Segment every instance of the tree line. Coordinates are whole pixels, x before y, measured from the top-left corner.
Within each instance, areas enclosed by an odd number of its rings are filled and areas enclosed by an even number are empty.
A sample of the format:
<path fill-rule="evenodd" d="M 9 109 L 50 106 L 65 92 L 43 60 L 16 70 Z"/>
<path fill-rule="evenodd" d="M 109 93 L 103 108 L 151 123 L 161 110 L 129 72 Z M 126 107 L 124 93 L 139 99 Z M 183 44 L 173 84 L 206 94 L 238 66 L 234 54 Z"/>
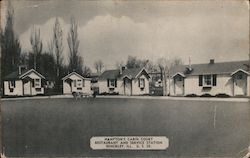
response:
<path fill-rule="evenodd" d="M 74 71 L 84 76 L 88 76 L 91 72 L 91 69 L 87 66 L 84 63 L 83 57 L 79 55 L 79 47 L 80 41 L 78 35 L 78 26 L 76 21 L 72 16 L 70 23 L 70 27 L 68 31 L 67 38 L 66 37 L 69 50 L 67 58 L 69 64 L 65 64 L 65 61 L 63 53 L 64 49 L 63 40 L 63 32 L 58 18 L 56 18 L 52 29 L 52 33 L 51 40 L 48 40 L 47 46 L 47 50 L 44 49 L 44 44 L 41 38 L 40 29 L 34 26 L 32 27 L 29 41 L 31 45 L 31 50 L 26 52 L 22 52 L 20 42 L 14 30 L 14 10 L 9 1 L 7 10 L 5 27 L 1 28 L 1 32 L 0 36 L 1 40 L 1 86 L 3 77 L 13 72 L 18 70 L 18 66 L 24 66 L 28 69 L 34 69 L 45 76 L 47 79 L 55 82 L 55 88 L 59 90 L 61 83 L 61 78 L 71 72 Z M 126 63 L 121 61 L 116 63 L 116 67 L 119 68 L 122 66 L 126 66 L 128 68 L 140 68 L 144 67 L 150 72 L 159 72 L 162 74 L 162 78 L 167 78 L 165 77 L 172 66 L 182 64 L 181 58 L 176 58 L 172 60 L 167 60 L 164 58 L 159 58 L 155 64 L 151 60 L 145 59 L 139 59 L 134 56 L 128 56 Z M 93 65 L 97 73 L 101 73 L 106 69 L 102 60 L 96 60 Z"/>
<path fill-rule="evenodd" d="M 20 42 L 14 30 L 14 10 L 9 1 L 7 10 L 6 19 L 6 23 L 4 27 L 5 28 L 1 28 L 1 83 L 2 86 L 2 79 L 7 75 L 13 72 L 18 70 L 18 66 L 23 66 L 29 69 L 34 69 L 45 76 L 47 79 L 55 81 L 55 85 L 59 88 L 61 81 L 62 76 L 66 75 L 70 72 L 75 71 L 80 74 L 85 76 L 91 72 L 89 67 L 84 65 L 82 56 L 79 55 L 79 49 L 78 28 L 77 23 L 73 17 L 71 19 L 70 28 L 67 35 L 67 40 L 69 51 L 67 59 L 68 59 L 68 64 L 65 63 L 63 52 L 64 48 L 63 43 L 63 33 L 58 18 L 56 18 L 53 28 L 53 33 L 51 37 L 47 44 L 48 49 L 46 51 L 44 48 L 44 44 L 41 38 L 40 29 L 34 26 L 32 27 L 29 41 L 31 45 L 31 50 L 26 52 L 22 52 Z"/>

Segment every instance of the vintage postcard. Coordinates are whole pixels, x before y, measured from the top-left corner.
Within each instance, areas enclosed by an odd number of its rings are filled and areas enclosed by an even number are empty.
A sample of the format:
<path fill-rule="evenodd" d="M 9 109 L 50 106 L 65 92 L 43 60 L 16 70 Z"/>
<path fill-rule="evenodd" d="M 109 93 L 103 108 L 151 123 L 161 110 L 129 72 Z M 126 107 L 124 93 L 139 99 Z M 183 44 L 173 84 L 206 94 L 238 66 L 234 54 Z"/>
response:
<path fill-rule="evenodd" d="M 249 31 L 249 0 L 108 0 L 104 1 L 98 0 L 1 0 L 1 23 L 0 38 L 1 58 L 0 79 L 1 84 L 0 91 L 1 98 L 0 105 L 0 144 L 1 158 L 10 157 L 171 157 L 192 158 L 196 157 L 213 158 L 250 158 L 250 72 Z"/>

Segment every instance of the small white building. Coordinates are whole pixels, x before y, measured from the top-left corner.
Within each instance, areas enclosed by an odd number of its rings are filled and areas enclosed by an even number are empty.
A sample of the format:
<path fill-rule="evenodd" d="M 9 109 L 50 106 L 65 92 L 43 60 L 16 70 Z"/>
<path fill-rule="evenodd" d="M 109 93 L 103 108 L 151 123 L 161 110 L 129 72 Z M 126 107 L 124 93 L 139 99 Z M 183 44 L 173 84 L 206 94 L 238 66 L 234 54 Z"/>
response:
<path fill-rule="evenodd" d="M 75 72 L 73 72 L 62 78 L 63 84 L 63 94 L 72 94 L 74 92 L 81 92 L 85 94 L 92 94 L 91 85 L 91 80 L 90 78 L 86 78 Z"/>
<path fill-rule="evenodd" d="M 201 95 L 206 94 L 214 95 L 221 94 L 226 94 L 230 96 L 250 96 L 250 68 L 249 61 L 243 61 L 225 62 L 215 63 L 212 58 L 209 63 L 204 64 L 184 65 L 177 66 L 173 68 L 172 67 L 169 86 L 168 93 L 173 96 L 183 96 L 191 94 Z"/>
<path fill-rule="evenodd" d="M 124 67 L 119 70 L 108 70 L 103 72 L 100 76 L 98 81 L 99 87 L 99 93 L 101 94 L 105 93 L 110 94 L 115 93 L 123 95 L 145 95 L 149 94 L 149 78 L 150 78 L 147 72 L 144 68 L 140 68 L 126 69 Z"/>
<path fill-rule="evenodd" d="M 44 85 L 45 77 L 33 69 L 27 70 L 26 70 L 22 72 L 20 68 L 19 67 L 19 71 L 17 71 L 13 72 L 5 77 L 4 78 L 4 95 L 7 96 L 31 96 L 40 94 L 44 94 Z"/>

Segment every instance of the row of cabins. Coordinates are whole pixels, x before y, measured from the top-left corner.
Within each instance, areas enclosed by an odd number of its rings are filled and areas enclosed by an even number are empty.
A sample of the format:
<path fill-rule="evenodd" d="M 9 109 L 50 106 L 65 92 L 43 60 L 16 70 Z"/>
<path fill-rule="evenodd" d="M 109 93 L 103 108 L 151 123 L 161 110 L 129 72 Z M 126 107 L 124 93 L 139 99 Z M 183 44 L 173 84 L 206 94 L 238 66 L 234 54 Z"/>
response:
<path fill-rule="evenodd" d="M 184 96 L 193 94 L 198 95 L 208 94 L 213 95 L 222 94 L 226 94 L 230 96 L 250 96 L 250 72 L 249 61 L 223 62 L 219 63 L 215 63 L 214 60 L 210 60 L 210 62 L 205 64 L 183 65 L 176 66 L 171 69 L 166 81 L 166 91 L 169 96 Z M 109 94 L 132 95 L 150 95 L 151 93 L 150 89 L 154 76 L 143 68 L 139 68 L 127 69 L 123 66 L 121 69 L 104 71 L 100 76 L 95 76 L 92 78 L 87 78 L 80 75 L 75 72 L 73 72 L 62 78 L 63 94 L 71 94 L 72 92 L 93 93 L 93 88 L 99 88 L 99 94 Z M 19 70 L 8 75 L 4 78 L 4 95 L 9 96 L 24 96 L 43 95 L 46 87 L 46 80 L 44 76 L 38 72 L 32 69 L 23 71 Z M 162 82 L 160 78 L 155 81 L 158 85 L 162 86 Z"/>

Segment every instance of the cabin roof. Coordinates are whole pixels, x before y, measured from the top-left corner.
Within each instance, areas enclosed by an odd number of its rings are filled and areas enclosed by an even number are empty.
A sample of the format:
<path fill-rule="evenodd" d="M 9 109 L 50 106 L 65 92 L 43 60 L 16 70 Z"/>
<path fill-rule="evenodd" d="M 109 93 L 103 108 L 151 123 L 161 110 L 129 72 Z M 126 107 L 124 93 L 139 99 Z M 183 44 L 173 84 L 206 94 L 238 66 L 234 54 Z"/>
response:
<path fill-rule="evenodd" d="M 137 78 L 137 75 L 141 73 L 143 71 L 147 71 L 143 68 L 131 68 L 123 70 L 122 74 L 120 74 L 120 70 L 116 69 L 117 70 L 107 70 L 102 73 L 99 78 L 101 80 L 110 79 L 114 79 L 127 77 L 131 79 L 133 78 Z M 149 75 L 148 76 L 149 78 Z"/>
<path fill-rule="evenodd" d="M 19 71 L 15 71 L 9 74 L 4 77 L 4 80 L 12 80 L 21 79 L 27 75 L 31 72 L 34 72 L 35 73 L 40 77 L 45 79 L 46 78 L 35 70 L 33 69 L 28 69 L 30 70 L 25 70 L 20 74 L 19 75 Z"/>
<path fill-rule="evenodd" d="M 173 67 L 170 71 L 170 74 L 171 76 L 179 72 L 180 73 L 182 73 L 186 75 L 194 75 L 213 74 L 230 74 L 240 69 L 249 72 L 249 61 L 235 61 L 231 62 L 223 62 L 215 63 L 199 64 L 195 64 L 191 65 L 191 70 L 188 74 L 188 65 L 181 65 Z"/>

